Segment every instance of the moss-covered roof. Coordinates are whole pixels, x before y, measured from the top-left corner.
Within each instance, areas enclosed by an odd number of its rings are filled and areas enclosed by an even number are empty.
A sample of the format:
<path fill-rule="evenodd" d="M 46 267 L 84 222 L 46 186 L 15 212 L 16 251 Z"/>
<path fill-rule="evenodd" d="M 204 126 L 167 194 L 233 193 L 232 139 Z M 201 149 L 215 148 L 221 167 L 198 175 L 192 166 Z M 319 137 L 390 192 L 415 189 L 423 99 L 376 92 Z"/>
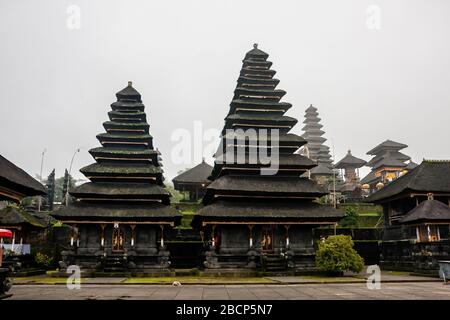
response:
<path fill-rule="evenodd" d="M 141 204 L 106 204 L 84 203 L 79 201 L 66 207 L 63 207 L 53 212 L 52 216 L 63 221 L 69 219 L 97 219 L 102 218 L 121 219 L 128 220 L 133 218 L 140 219 L 156 219 L 159 221 L 178 221 L 181 219 L 181 215 L 177 210 L 170 206 L 157 203 L 143 205 Z"/>
<path fill-rule="evenodd" d="M 0 211 L 0 225 L 6 225 L 4 226 L 13 225 L 22 225 L 27 224 L 31 225 L 35 227 L 44 228 L 48 226 L 48 222 L 43 219 L 35 216 L 27 212 L 23 209 L 19 207 L 13 206 L 8 206 Z"/>
<path fill-rule="evenodd" d="M 110 165 L 94 163 L 84 167 L 79 170 L 84 174 L 94 173 L 101 174 L 112 174 L 141 175 L 153 175 L 162 173 L 162 169 L 160 167 L 156 167 L 152 165 L 144 165 L 140 166 L 136 165 Z"/>

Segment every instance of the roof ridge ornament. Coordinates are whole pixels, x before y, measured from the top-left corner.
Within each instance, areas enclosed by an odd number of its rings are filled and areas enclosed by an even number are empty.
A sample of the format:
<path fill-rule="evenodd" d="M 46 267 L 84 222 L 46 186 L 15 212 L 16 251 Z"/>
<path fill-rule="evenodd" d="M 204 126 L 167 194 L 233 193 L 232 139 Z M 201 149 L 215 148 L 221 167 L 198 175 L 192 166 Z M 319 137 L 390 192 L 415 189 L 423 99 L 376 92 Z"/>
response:
<path fill-rule="evenodd" d="M 254 49 L 258 49 L 258 43 L 254 43 L 253 45 Z"/>
<path fill-rule="evenodd" d="M 434 200 L 434 194 L 432 193 L 427 193 L 427 199 L 430 200 Z"/>
<path fill-rule="evenodd" d="M 132 85 L 132 81 L 128 81 L 128 86 L 131 87 Z"/>

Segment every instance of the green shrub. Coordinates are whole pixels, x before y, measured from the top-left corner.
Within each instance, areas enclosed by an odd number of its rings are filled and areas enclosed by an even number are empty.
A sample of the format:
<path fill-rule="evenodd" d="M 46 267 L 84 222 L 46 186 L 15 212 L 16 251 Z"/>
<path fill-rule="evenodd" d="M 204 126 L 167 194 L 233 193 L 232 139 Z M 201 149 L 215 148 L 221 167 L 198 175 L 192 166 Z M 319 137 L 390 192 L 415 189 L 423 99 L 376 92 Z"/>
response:
<path fill-rule="evenodd" d="M 336 235 L 334 236 L 329 236 L 327 239 L 320 242 L 318 250 L 316 254 L 316 266 L 320 269 L 329 273 L 333 273 L 340 274 L 345 271 L 361 272 L 364 266 L 364 259 L 358 254 L 354 248 L 354 244 L 350 236 L 340 235 Z"/>
<path fill-rule="evenodd" d="M 36 262 L 39 266 L 47 268 L 51 266 L 53 261 L 53 258 L 45 254 L 38 252 L 35 256 L 35 260 Z"/>
<path fill-rule="evenodd" d="M 358 227 L 358 220 L 359 216 L 355 208 L 351 207 L 347 207 L 345 211 L 345 217 L 340 221 L 339 225 L 343 227 Z"/>

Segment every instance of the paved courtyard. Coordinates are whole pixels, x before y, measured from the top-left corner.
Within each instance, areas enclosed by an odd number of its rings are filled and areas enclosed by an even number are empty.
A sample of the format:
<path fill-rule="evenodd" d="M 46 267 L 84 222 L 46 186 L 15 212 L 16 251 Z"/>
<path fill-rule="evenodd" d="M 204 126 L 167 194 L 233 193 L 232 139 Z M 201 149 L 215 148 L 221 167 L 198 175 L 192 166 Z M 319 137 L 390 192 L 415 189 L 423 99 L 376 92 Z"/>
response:
<path fill-rule="evenodd" d="M 274 285 L 270 284 L 250 285 L 184 285 L 177 287 L 166 285 L 147 285 L 85 284 L 78 290 L 70 290 L 64 285 L 14 285 L 11 291 L 13 295 L 10 299 L 89 299 L 93 300 L 114 299 L 136 299 L 193 300 L 208 299 L 241 300 L 254 299 L 270 300 L 303 299 L 309 300 L 324 299 L 426 299 L 438 300 L 445 299 L 450 300 L 450 285 L 445 285 L 441 282 L 416 282 L 414 283 L 383 283 L 380 290 L 369 290 L 365 283 L 333 284 L 304 284 Z"/>

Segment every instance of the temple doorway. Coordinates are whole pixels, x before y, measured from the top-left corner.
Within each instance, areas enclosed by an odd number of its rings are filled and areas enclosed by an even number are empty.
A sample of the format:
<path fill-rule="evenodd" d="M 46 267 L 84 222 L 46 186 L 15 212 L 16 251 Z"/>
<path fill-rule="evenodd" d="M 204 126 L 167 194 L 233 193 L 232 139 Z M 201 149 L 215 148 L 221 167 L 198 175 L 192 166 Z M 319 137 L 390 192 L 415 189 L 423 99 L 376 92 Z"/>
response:
<path fill-rule="evenodd" d="M 124 233 L 123 229 L 118 226 L 115 226 L 112 233 L 112 251 L 115 252 L 123 252 L 124 250 L 124 244 L 125 240 L 124 237 Z"/>
<path fill-rule="evenodd" d="M 262 227 L 261 244 L 262 250 L 266 252 L 272 252 L 273 250 L 273 230 L 272 226 L 264 226 Z"/>

